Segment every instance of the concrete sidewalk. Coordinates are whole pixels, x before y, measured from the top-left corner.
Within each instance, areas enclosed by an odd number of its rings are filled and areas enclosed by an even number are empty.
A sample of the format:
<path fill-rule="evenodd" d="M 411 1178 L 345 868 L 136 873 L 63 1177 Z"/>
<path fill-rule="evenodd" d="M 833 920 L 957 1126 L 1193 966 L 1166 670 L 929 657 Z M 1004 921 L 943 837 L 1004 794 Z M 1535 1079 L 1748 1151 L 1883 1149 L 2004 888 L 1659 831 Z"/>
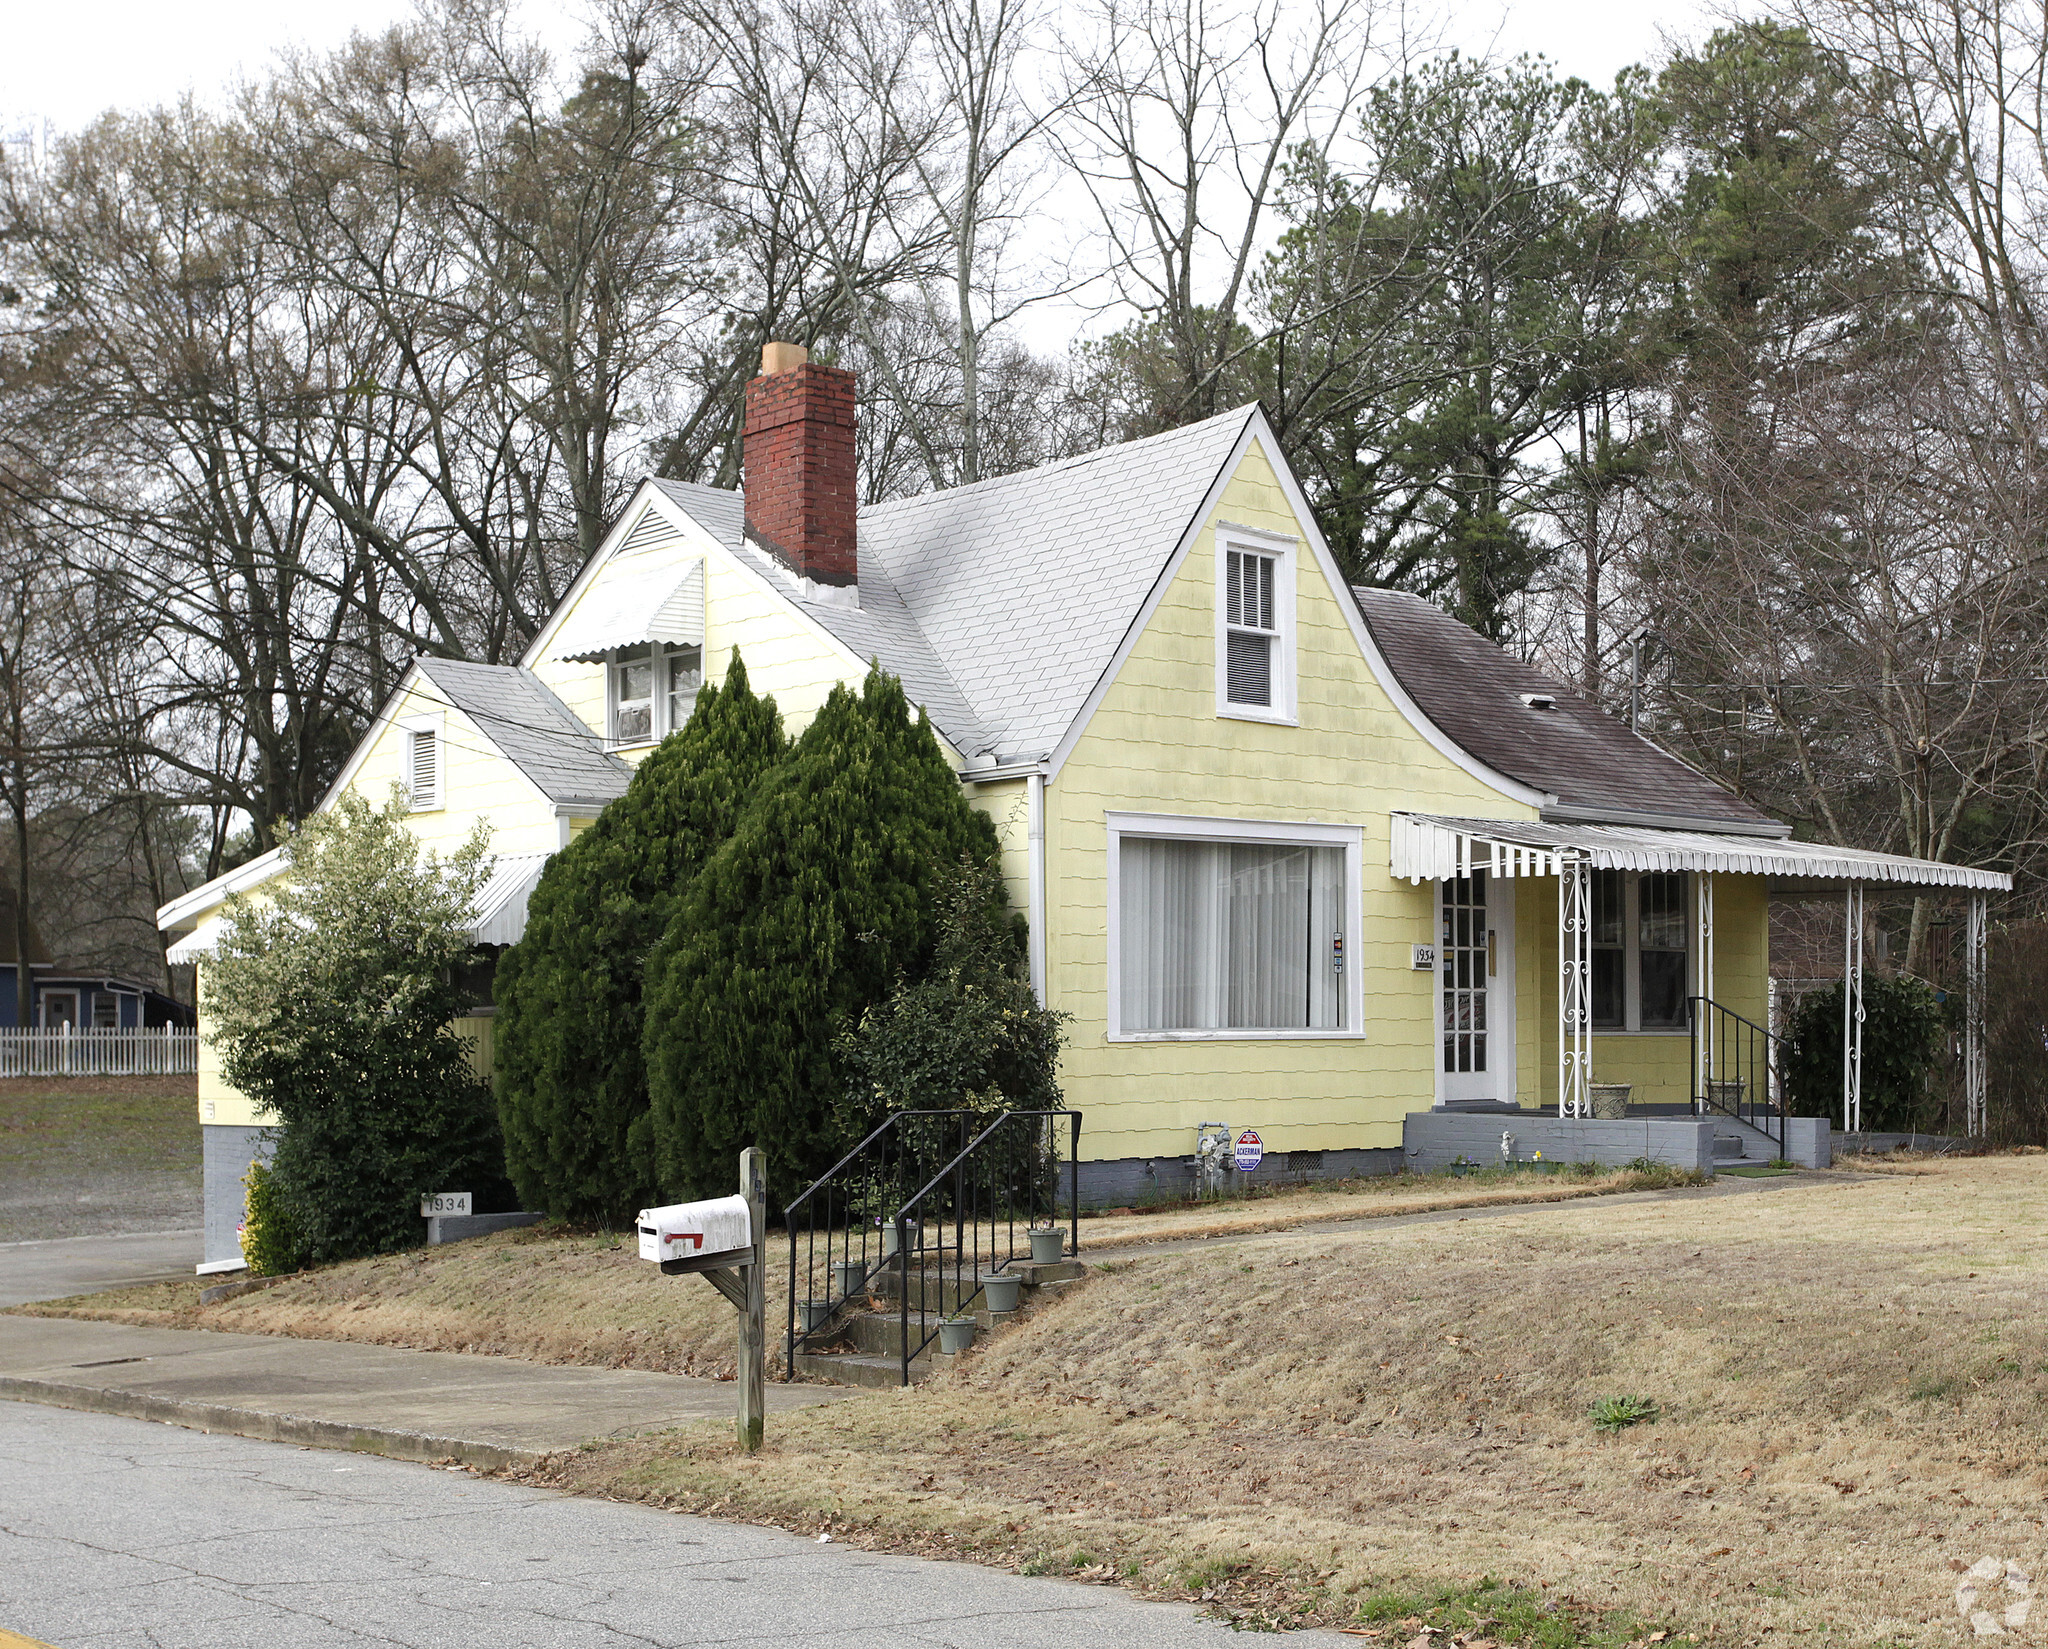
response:
<path fill-rule="evenodd" d="M 489 1469 L 521 1464 L 594 1438 L 621 1437 L 702 1420 L 733 1421 L 738 1393 L 732 1383 L 629 1370 L 540 1365 L 498 1357 L 419 1351 L 358 1343 L 140 1327 L 77 1320 L 0 1315 L 0 1397 L 166 1422 L 199 1430 L 316 1446 L 357 1449 L 409 1460 L 455 1459 Z M 769 1415 L 852 1395 L 845 1388 L 769 1383 Z"/>

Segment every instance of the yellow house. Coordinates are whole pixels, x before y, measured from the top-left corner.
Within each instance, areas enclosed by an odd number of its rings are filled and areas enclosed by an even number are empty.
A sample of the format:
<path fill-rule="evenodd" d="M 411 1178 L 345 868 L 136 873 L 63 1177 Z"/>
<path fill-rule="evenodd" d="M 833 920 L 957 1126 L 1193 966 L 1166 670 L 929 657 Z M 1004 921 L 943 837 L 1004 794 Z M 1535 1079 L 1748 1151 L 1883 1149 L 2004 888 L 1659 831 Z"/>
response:
<path fill-rule="evenodd" d="M 1397 1167 L 1408 1114 L 1443 1109 L 1589 1111 L 1595 1099 L 1686 1114 L 1714 1107 L 1769 1134 L 1769 1077 L 1742 1065 L 1767 1014 L 1767 903 L 1773 887 L 1839 890 L 1851 926 L 1864 885 L 2000 887 L 1992 874 L 1813 845 L 1416 597 L 1346 587 L 1269 425 L 1256 406 L 1010 477 L 855 510 L 851 378 L 776 344 L 748 392 L 745 493 L 646 480 L 516 667 L 419 660 L 354 754 L 336 789 L 410 790 L 422 840 L 448 846 L 486 817 L 501 859 L 477 926 L 480 947 L 513 942 L 544 858 L 622 790 L 632 764 L 689 713 L 698 684 L 738 651 L 795 732 L 833 687 L 880 661 L 926 710 L 970 798 L 997 826 L 1038 993 L 1072 1017 L 1061 1081 L 1083 1115 L 1083 1198 L 1108 1202 L 1179 1186 L 1202 1124 L 1259 1133 L 1270 1172 L 1349 1174 Z M 231 1265 L 240 1180 L 260 1118 L 204 1070 L 209 1263 Z M 258 860 L 164 908 L 181 959 L 203 960 L 220 901 L 276 870 Z M 488 1055 L 487 984 L 470 1028 Z"/>

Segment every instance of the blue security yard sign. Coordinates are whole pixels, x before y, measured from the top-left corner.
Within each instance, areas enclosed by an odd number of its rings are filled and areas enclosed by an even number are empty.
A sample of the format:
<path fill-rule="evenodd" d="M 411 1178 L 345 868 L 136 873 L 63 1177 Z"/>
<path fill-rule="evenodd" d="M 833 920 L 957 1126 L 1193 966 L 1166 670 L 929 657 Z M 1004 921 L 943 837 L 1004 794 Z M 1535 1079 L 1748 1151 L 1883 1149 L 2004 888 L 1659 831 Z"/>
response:
<path fill-rule="evenodd" d="M 1234 1146 L 1234 1166 L 1239 1172 L 1249 1173 L 1255 1171 L 1263 1161 L 1264 1147 L 1260 1135 L 1254 1130 L 1246 1129 L 1237 1136 Z"/>

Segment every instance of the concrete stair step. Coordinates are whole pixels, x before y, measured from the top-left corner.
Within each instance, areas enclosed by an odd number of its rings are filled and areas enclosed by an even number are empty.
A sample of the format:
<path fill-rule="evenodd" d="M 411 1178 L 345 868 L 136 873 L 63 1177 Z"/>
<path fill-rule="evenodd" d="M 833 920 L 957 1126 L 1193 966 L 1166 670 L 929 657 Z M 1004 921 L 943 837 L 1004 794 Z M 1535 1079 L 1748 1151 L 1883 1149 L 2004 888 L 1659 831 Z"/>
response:
<path fill-rule="evenodd" d="M 826 1353 L 799 1350 L 794 1358 L 794 1373 L 808 1377 L 824 1379 L 840 1384 L 866 1388 L 895 1389 L 903 1383 L 900 1357 L 858 1353 Z M 928 1353 L 912 1361 L 910 1372 L 913 1385 L 929 1377 L 935 1366 L 934 1358 Z"/>

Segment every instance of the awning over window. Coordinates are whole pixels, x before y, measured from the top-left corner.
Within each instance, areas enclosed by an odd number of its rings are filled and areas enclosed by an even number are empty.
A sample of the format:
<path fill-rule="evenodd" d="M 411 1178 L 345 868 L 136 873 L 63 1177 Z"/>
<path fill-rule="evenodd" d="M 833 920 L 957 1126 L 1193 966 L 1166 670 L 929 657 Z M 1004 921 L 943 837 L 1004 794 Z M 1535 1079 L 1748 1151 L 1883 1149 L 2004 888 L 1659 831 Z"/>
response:
<path fill-rule="evenodd" d="M 1557 876 L 1561 860 L 1577 860 L 1592 868 L 1643 871 L 1679 870 L 1760 875 L 1791 881 L 1831 881 L 1987 891 L 2008 891 L 2012 879 L 2003 873 L 1853 849 L 1767 837 L 1623 826 L 1461 818 L 1398 812 L 1392 815 L 1391 860 L 1394 876 L 1416 882 L 1460 877 L 1479 866 L 1503 876 Z"/>
<path fill-rule="evenodd" d="M 477 917 L 470 930 L 470 938 L 477 944 L 508 945 L 518 942 L 525 931 L 528 901 L 551 854 L 539 853 L 498 857 L 477 901 Z M 224 919 L 218 914 L 207 917 L 190 933 L 168 948 L 166 960 L 174 965 L 202 961 L 215 955 Z"/>
<path fill-rule="evenodd" d="M 557 660 L 601 660 L 616 649 L 640 647 L 654 641 L 677 646 L 702 646 L 705 626 L 705 569 L 703 560 L 656 551 L 616 559 L 573 608 L 552 641 L 549 654 Z"/>

